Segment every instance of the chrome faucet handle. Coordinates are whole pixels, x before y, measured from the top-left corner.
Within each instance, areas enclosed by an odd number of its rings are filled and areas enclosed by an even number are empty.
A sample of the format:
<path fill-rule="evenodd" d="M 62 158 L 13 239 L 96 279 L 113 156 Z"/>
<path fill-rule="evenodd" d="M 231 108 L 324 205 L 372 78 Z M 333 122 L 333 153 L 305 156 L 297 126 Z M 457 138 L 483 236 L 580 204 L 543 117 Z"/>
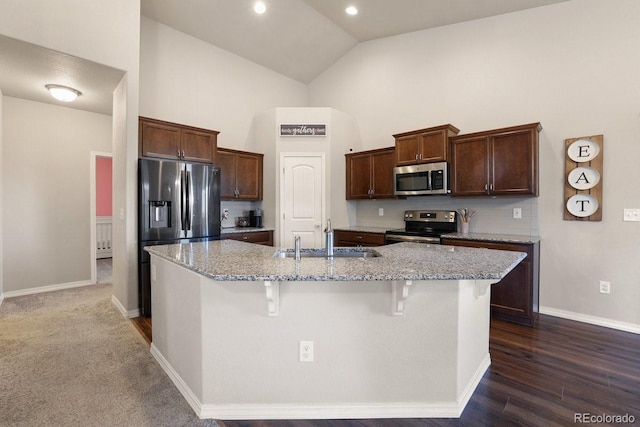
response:
<path fill-rule="evenodd" d="M 295 260 L 298 261 L 301 259 L 301 236 L 297 235 L 295 236 L 294 237 L 294 252 Z"/>

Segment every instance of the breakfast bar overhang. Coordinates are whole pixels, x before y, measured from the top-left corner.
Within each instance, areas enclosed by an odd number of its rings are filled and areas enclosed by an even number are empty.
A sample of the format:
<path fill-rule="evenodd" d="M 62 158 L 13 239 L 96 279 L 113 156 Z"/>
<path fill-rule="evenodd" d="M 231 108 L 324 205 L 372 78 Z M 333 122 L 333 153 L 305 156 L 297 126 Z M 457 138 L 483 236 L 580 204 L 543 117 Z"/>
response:
<path fill-rule="evenodd" d="M 375 248 L 376 257 L 303 258 L 299 260 L 274 256 L 274 248 L 227 240 L 220 241 L 148 247 L 151 257 L 153 330 L 152 353 L 200 418 L 231 419 L 299 419 L 459 417 L 490 363 L 489 348 L 490 284 L 498 282 L 525 257 L 524 253 L 448 246 L 402 243 Z M 301 361 L 301 342 L 312 342 L 312 361 Z"/>

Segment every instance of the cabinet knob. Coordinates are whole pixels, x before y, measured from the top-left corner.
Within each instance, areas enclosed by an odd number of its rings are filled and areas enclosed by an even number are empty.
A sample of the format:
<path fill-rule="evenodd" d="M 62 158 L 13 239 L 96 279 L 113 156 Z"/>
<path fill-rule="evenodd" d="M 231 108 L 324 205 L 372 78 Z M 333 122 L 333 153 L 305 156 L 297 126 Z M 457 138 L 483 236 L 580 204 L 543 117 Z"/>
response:
<path fill-rule="evenodd" d="M 356 239 L 361 240 L 364 238 L 361 236 L 356 236 Z"/>

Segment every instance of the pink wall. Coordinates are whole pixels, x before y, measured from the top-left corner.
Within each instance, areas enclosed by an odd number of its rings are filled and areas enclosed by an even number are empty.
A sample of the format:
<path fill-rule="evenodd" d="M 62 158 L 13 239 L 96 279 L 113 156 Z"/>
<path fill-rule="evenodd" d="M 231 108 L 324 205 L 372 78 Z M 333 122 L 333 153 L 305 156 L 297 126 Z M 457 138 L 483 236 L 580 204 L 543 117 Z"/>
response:
<path fill-rule="evenodd" d="M 108 157 L 96 157 L 96 216 L 112 216 L 112 158 Z"/>

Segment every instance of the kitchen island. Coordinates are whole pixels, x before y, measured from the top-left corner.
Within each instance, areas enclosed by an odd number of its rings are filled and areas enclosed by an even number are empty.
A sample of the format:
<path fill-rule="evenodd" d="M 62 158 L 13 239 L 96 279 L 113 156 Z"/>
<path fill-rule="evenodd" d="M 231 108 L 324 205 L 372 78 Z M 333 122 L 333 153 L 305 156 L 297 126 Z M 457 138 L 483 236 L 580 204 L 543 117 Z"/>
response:
<path fill-rule="evenodd" d="M 525 257 L 525 253 L 410 243 L 401 243 L 373 248 L 377 256 L 334 258 L 291 258 L 274 256 L 276 249 L 231 240 L 148 247 L 151 256 L 153 334 L 152 353 L 200 418 L 233 419 L 392 418 L 459 417 L 489 364 L 489 285 L 499 281 Z"/>

